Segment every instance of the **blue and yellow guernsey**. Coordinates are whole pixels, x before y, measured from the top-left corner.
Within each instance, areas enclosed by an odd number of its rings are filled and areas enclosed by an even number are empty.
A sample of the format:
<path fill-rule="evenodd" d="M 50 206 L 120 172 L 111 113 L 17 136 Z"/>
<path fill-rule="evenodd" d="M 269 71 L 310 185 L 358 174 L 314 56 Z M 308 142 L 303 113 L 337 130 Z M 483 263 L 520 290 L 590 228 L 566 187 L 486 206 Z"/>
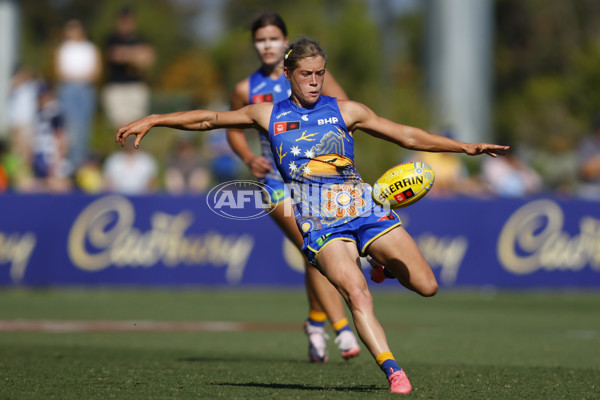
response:
<path fill-rule="evenodd" d="M 279 78 L 275 80 L 271 79 L 267 74 L 266 76 L 260 68 L 249 77 L 249 96 L 248 100 L 249 104 L 254 104 L 264 102 L 270 102 L 275 103 L 287 99 L 291 93 L 290 84 L 284 74 L 281 74 Z M 269 142 L 263 135 L 260 135 L 261 155 L 274 165 L 275 165 Z M 281 177 L 277 171 L 273 168 L 262 181 L 274 180 L 281 181 Z"/>
<path fill-rule="evenodd" d="M 349 133 L 338 106 L 336 98 L 322 95 L 312 108 L 303 108 L 296 105 L 289 99 L 275 104 L 270 120 L 269 131 L 270 146 L 278 169 L 290 192 L 295 209 L 295 214 L 298 225 L 303 232 L 338 226 L 354 219 L 372 209 L 371 186 L 363 182 L 354 165 L 354 139 Z"/>

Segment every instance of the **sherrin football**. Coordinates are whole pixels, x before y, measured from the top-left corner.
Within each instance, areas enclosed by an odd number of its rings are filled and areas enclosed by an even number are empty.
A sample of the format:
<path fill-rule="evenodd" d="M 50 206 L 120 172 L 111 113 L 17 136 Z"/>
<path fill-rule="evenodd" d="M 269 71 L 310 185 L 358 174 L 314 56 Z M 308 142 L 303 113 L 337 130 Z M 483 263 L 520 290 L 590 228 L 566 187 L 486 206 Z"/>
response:
<path fill-rule="evenodd" d="M 434 182 L 435 177 L 434 172 L 430 166 L 421 162 L 410 162 L 397 165 L 385 172 L 374 184 L 372 195 L 375 202 L 383 206 L 388 206 L 393 209 L 401 208 L 413 204 L 425 196 L 431 188 Z"/>

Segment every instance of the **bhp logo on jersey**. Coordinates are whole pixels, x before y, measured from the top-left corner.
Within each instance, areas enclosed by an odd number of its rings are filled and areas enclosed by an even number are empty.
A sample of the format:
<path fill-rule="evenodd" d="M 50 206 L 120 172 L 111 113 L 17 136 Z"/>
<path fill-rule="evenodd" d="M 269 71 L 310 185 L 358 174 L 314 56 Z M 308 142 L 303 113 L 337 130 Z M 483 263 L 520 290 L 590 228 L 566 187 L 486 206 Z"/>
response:
<path fill-rule="evenodd" d="M 318 125 L 330 124 L 334 124 L 338 122 L 338 118 L 334 117 L 330 117 L 332 118 L 318 119 Z"/>
<path fill-rule="evenodd" d="M 211 189 L 207 195 L 206 200 L 208 206 L 215 214 L 229 219 L 242 220 L 247 220 L 259 218 L 264 216 L 271 212 L 273 208 L 269 208 L 269 204 L 263 203 L 263 194 L 267 197 L 269 187 L 262 183 L 254 181 L 239 180 L 222 183 Z"/>
<path fill-rule="evenodd" d="M 274 125 L 275 135 L 279 134 L 283 132 L 295 130 L 300 129 L 300 123 L 299 121 L 295 121 L 293 122 L 283 122 L 275 123 Z"/>

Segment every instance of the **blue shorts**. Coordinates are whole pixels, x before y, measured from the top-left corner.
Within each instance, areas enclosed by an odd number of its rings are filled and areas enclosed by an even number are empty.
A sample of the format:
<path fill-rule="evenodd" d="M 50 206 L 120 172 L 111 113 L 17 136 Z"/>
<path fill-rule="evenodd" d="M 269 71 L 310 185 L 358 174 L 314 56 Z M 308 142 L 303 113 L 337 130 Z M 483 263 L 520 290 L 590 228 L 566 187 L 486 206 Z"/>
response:
<path fill-rule="evenodd" d="M 396 227 L 401 226 L 401 221 L 398 215 L 391 209 L 388 213 L 382 216 L 382 209 L 377 210 L 378 206 L 374 207 L 378 212 L 372 213 L 366 216 L 361 216 L 341 225 L 333 227 L 310 231 L 303 233 L 304 243 L 302 250 L 310 263 L 316 266 L 316 257 L 325 246 L 335 240 L 343 240 L 355 242 L 361 256 L 364 256 L 368 246 L 376 239 Z"/>
<path fill-rule="evenodd" d="M 270 205 L 268 206 L 273 207 L 287 198 L 290 197 L 289 192 L 286 188 L 284 182 L 280 180 L 267 177 L 262 179 L 258 180 L 265 185 L 262 192 L 262 198 L 263 204 Z"/>

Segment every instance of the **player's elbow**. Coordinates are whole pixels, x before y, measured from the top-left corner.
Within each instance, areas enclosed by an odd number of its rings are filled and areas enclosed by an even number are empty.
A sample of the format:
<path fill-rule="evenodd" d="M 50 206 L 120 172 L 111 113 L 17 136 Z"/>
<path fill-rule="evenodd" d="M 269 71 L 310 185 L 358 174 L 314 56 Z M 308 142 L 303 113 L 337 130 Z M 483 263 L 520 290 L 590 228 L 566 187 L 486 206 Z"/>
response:
<path fill-rule="evenodd" d="M 395 141 L 398 145 L 407 149 L 414 150 L 418 150 L 421 143 L 414 136 L 410 135 L 398 135 L 395 139 Z"/>

